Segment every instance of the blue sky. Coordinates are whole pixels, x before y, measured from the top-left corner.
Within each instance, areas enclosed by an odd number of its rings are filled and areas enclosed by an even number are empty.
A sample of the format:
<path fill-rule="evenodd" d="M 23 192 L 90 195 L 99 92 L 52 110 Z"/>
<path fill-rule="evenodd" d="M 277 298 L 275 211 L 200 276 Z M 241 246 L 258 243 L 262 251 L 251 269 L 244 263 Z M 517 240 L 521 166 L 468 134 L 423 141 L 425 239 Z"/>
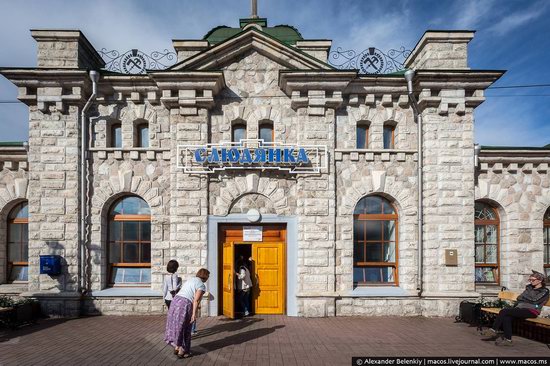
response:
<path fill-rule="evenodd" d="M 509 70 L 495 86 L 534 84 L 550 84 L 550 0 L 529 0 L 515 1 L 493 0 L 428 1 L 416 0 L 389 1 L 351 0 L 258 0 L 259 15 L 268 18 L 269 25 L 288 24 L 297 27 L 305 39 L 333 39 L 333 47 L 360 50 L 372 46 L 385 50 L 402 46 L 412 49 L 426 29 L 477 29 L 476 35 L 469 48 L 469 66 L 474 69 Z M 36 45 L 28 30 L 34 28 L 80 29 L 97 49 L 105 48 L 123 51 L 133 48 L 149 51 L 171 49 L 171 39 L 199 39 L 213 27 L 220 25 L 237 26 L 239 18 L 250 15 L 250 0 L 181 0 L 133 1 L 125 0 L 93 1 L 75 0 L 21 1 L 0 0 L 0 66 L 36 66 Z M 538 146 L 550 144 L 550 88 L 528 88 L 524 89 L 497 89 L 487 92 L 487 101 L 476 110 L 475 140 L 483 145 Z M 21 104 L 0 104 L 0 141 L 26 140 L 28 135 L 28 108 Z M 0 76 L 0 100 L 16 100 L 16 88 Z"/>

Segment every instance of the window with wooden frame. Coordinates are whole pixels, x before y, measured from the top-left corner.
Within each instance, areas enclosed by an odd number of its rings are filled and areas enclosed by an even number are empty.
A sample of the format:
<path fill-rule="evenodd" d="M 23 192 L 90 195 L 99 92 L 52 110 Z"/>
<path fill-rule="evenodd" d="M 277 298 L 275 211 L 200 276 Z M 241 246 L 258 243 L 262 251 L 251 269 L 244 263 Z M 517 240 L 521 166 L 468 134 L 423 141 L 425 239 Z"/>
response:
<path fill-rule="evenodd" d="M 242 139 L 246 139 L 246 125 L 243 123 L 237 123 L 232 126 L 232 142 L 236 142 L 239 143 Z"/>
<path fill-rule="evenodd" d="M 270 143 L 274 141 L 274 132 L 273 123 L 269 121 L 264 121 L 260 123 L 259 128 L 259 138 L 266 142 Z"/>
<path fill-rule="evenodd" d="M 7 276 L 8 282 L 28 282 L 28 207 L 27 202 L 22 202 L 12 209 L 8 216 L 8 226 L 7 269 Z"/>
<path fill-rule="evenodd" d="M 393 205 L 385 198 L 378 196 L 367 196 L 359 201 L 354 212 L 354 226 L 353 233 L 354 239 L 353 278 L 354 286 L 377 285 L 398 285 L 398 260 L 397 256 L 398 246 L 398 215 Z"/>
<path fill-rule="evenodd" d="M 144 200 L 136 196 L 127 196 L 114 203 L 109 213 L 108 242 L 109 274 L 109 285 L 114 286 L 139 286 L 150 285 L 151 281 L 151 219 L 150 208 Z"/>
<path fill-rule="evenodd" d="M 121 123 L 112 123 L 110 127 L 110 136 L 109 147 L 116 148 L 122 148 L 122 130 Z"/>
<path fill-rule="evenodd" d="M 369 124 L 365 122 L 358 122 L 356 128 L 356 148 L 359 149 L 367 149 L 369 145 Z"/>
<path fill-rule="evenodd" d="M 500 222 L 497 210 L 488 204 L 483 202 L 475 202 L 475 209 L 475 282 L 482 284 L 499 284 L 499 232 Z"/>
<path fill-rule="evenodd" d="M 391 123 L 386 123 L 384 126 L 383 141 L 384 139 L 384 149 L 395 149 L 395 125 Z"/>
<path fill-rule="evenodd" d="M 543 231 L 544 244 L 543 248 L 544 252 L 544 268 L 546 276 L 550 276 L 550 208 L 548 208 L 544 216 L 543 223 L 544 233 Z"/>
<path fill-rule="evenodd" d="M 148 148 L 149 146 L 149 124 L 146 122 L 141 122 L 135 126 L 136 132 L 135 143 L 135 147 L 144 148 Z"/>

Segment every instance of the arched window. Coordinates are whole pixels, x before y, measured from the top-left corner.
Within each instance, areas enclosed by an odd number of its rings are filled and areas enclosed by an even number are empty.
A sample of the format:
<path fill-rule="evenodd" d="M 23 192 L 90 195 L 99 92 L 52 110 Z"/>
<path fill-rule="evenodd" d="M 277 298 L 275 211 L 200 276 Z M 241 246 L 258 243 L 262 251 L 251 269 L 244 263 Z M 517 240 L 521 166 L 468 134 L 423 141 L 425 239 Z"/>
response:
<path fill-rule="evenodd" d="M 149 146 L 149 127 L 148 123 L 141 123 L 135 126 L 136 130 L 135 147 L 146 148 L 150 147 Z"/>
<path fill-rule="evenodd" d="M 398 215 L 392 204 L 385 198 L 377 196 L 367 196 L 359 201 L 354 212 L 354 261 L 353 276 L 354 286 L 374 284 L 381 284 L 398 285 L 397 273 L 398 263 L 397 257 L 398 233 Z"/>
<path fill-rule="evenodd" d="M 476 283 L 480 283 L 499 284 L 499 217 L 496 209 L 485 203 L 481 202 L 475 202 L 475 279 Z"/>
<path fill-rule="evenodd" d="M 383 132 L 383 148 L 386 149 L 394 149 L 395 147 L 395 125 L 391 123 L 387 123 L 384 125 Z"/>
<path fill-rule="evenodd" d="M 109 147 L 118 148 L 122 148 L 122 132 L 121 123 L 114 123 L 111 125 L 110 134 L 110 142 Z"/>
<path fill-rule="evenodd" d="M 232 142 L 239 142 L 243 139 L 246 139 L 246 125 L 242 123 L 238 123 L 233 125 L 232 130 Z"/>
<path fill-rule="evenodd" d="M 356 148 L 359 149 L 364 149 L 368 148 L 369 142 L 369 124 L 364 122 L 358 122 L 356 128 Z"/>
<path fill-rule="evenodd" d="M 108 246 L 109 270 L 109 284 L 114 285 L 148 285 L 151 281 L 151 221 L 150 208 L 144 200 L 136 196 L 129 196 L 116 201 L 109 213 Z"/>
<path fill-rule="evenodd" d="M 8 242 L 7 255 L 8 281 L 11 282 L 28 281 L 28 207 L 26 202 L 23 202 L 14 207 L 8 216 Z"/>
<path fill-rule="evenodd" d="M 543 220 L 544 230 L 544 235 L 543 233 L 544 241 L 544 266 L 545 272 L 547 277 L 550 276 L 550 207 L 546 212 L 544 216 L 544 222 Z"/>
<path fill-rule="evenodd" d="M 273 142 L 274 140 L 274 134 L 273 123 L 268 121 L 260 123 L 259 128 L 259 138 L 264 140 L 264 142 Z"/>

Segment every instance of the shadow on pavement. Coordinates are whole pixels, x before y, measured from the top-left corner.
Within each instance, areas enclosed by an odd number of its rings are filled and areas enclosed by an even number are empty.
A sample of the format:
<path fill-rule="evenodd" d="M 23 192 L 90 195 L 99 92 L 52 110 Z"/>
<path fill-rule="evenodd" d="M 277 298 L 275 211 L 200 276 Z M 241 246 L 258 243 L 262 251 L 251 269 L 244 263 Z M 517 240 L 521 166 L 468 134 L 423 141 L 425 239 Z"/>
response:
<path fill-rule="evenodd" d="M 0 345 L 4 342 L 9 342 L 15 338 L 25 336 L 31 334 L 35 332 L 41 331 L 54 326 L 73 320 L 78 318 L 55 318 L 53 319 L 42 319 L 37 322 L 38 323 L 25 325 L 13 330 L 8 328 L 0 328 Z"/>
<path fill-rule="evenodd" d="M 265 319 L 257 318 L 245 318 L 240 320 L 224 319 L 220 319 L 223 323 L 215 325 L 211 327 L 205 328 L 204 330 L 200 329 L 198 330 L 198 334 L 194 335 L 192 339 L 194 340 L 214 335 L 219 333 L 226 332 L 236 332 L 240 330 L 250 326 L 256 323 L 263 321 Z"/>
<path fill-rule="evenodd" d="M 233 345 L 237 345 L 256 339 L 263 337 L 274 332 L 278 329 L 284 328 L 284 325 L 279 325 L 268 328 L 262 328 L 248 331 L 231 335 L 231 334 L 224 338 L 201 344 L 196 347 L 191 346 L 196 354 L 203 354 L 208 352 L 212 352 L 218 349 Z"/>

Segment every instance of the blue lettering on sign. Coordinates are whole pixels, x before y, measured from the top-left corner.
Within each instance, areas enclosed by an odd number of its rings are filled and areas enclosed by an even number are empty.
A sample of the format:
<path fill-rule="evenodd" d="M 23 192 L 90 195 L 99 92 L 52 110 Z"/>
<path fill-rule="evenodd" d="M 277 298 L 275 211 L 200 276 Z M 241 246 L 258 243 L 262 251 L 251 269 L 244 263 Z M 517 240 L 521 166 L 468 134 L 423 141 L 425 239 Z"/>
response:
<path fill-rule="evenodd" d="M 295 163 L 296 161 L 293 155 L 294 149 L 290 148 L 292 149 L 284 149 L 283 152 L 283 161 L 286 163 Z"/>
<path fill-rule="evenodd" d="M 239 164 L 270 163 L 299 164 L 311 163 L 305 148 L 265 148 L 261 148 L 252 149 L 235 147 L 227 148 L 220 148 L 212 147 L 210 152 L 205 148 L 198 148 L 193 152 L 194 160 L 198 163 L 203 164 L 207 162 L 216 164 L 225 163 Z"/>
<path fill-rule="evenodd" d="M 204 163 L 206 159 L 207 158 L 202 155 L 206 153 L 206 149 L 205 148 L 201 148 L 196 150 L 195 151 L 195 160 L 199 163 Z"/>
<path fill-rule="evenodd" d="M 281 162 L 281 150 L 279 149 L 268 149 L 268 161 L 271 162 L 277 162 L 277 163 Z"/>
<path fill-rule="evenodd" d="M 255 156 L 254 163 L 265 163 L 266 161 L 266 156 L 265 149 L 255 149 Z"/>
<path fill-rule="evenodd" d="M 211 163 L 218 163 L 220 162 L 220 158 L 218 152 L 216 148 L 213 148 L 211 153 L 208 159 L 208 162 Z"/>
<path fill-rule="evenodd" d="M 309 159 L 306 152 L 304 148 L 300 148 L 298 154 L 297 163 L 309 163 Z"/>
<path fill-rule="evenodd" d="M 235 163 L 239 161 L 240 155 L 239 151 L 235 148 L 231 148 L 229 151 L 229 162 Z"/>
<path fill-rule="evenodd" d="M 250 149 L 244 149 L 242 155 L 241 159 L 241 163 L 245 164 L 249 164 L 252 163 L 252 157 L 250 151 Z"/>

